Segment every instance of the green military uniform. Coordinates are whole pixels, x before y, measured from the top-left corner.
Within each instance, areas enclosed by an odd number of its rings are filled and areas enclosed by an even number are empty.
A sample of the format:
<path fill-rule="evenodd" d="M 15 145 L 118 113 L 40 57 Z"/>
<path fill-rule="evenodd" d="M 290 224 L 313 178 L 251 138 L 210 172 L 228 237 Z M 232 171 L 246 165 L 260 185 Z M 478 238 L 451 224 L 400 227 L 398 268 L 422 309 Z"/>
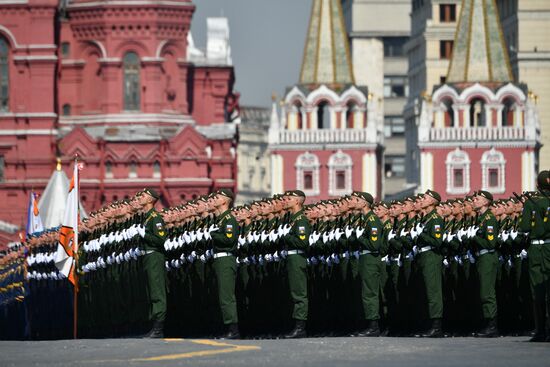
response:
<path fill-rule="evenodd" d="M 550 309 L 550 201 L 547 195 L 550 195 L 550 191 L 544 191 L 545 195 L 541 193 L 537 193 L 524 203 L 524 207 L 519 226 L 521 231 L 529 234 L 530 244 L 528 250 L 528 264 L 529 276 L 533 298 L 536 333 L 535 337 L 542 341 L 547 331 L 546 311 Z"/>
<path fill-rule="evenodd" d="M 498 226 L 498 222 L 493 213 L 489 209 L 486 212 L 479 216 L 476 225 L 479 229 L 476 236 L 472 239 L 476 248 L 476 254 L 478 257 L 476 263 L 479 280 L 480 300 L 484 319 L 495 319 L 497 314 L 496 285 L 496 280 L 499 263 L 498 255 L 496 252 L 497 238 L 499 231 Z"/>
<path fill-rule="evenodd" d="M 166 315 L 166 309 L 167 305 L 166 296 L 166 277 L 164 247 L 165 238 L 167 234 L 164 221 L 158 212 L 153 208 L 146 214 L 145 227 L 145 234 L 143 246 L 143 250 L 145 250 L 146 254 L 143 260 L 144 271 L 147 279 L 149 298 L 151 303 L 150 316 L 150 321 L 160 322 L 164 322 Z"/>
<path fill-rule="evenodd" d="M 235 286 L 237 267 L 235 253 L 237 247 L 239 234 L 240 230 L 237 221 L 228 209 L 217 218 L 217 225 L 219 229 L 211 233 L 213 241 L 214 255 L 213 267 L 217 283 L 218 299 L 222 314 L 223 322 L 226 325 L 238 323 L 237 306 L 235 294 Z"/>
<path fill-rule="evenodd" d="M 423 231 L 418 235 L 417 244 L 419 252 L 418 259 L 418 266 L 424 282 L 428 304 L 428 314 L 430 319 L 441 319 L 443 315 L 442 282 L 442 257 L 439 251 L 443 238 L 444 222 L 442 218 L 435 209 L 422 219 Z"/>
<path fill-rule="evenodd" d="M 288 252 L 287 263 L 287 269 L 290 293 L 293 306 L 292 318 L 301 321 L 306 321 L 308 317 L 307 271 L 307 263 L 305 253 L 308 246 L 309 236 L 311 231 L 309 222 L 301 209 L 291 217 L 290 224 L 291 228 L 289 232 L 284 238 L 284 242 Z"/>
<path fill-rule="evenodd" d="M 359 274 L 361 281 L 361 296 L 365 320 L 380 320 L 379 305 L 380 277 L 385 265 L 380 259 L 380 254 L 382 250 L 383 238 L 383 230 L 381 220 L 371 211 L 364 216 L 362 223 L 362 228 L 364 231 L 358 239 L 361 247 L 359 262 Z"/>

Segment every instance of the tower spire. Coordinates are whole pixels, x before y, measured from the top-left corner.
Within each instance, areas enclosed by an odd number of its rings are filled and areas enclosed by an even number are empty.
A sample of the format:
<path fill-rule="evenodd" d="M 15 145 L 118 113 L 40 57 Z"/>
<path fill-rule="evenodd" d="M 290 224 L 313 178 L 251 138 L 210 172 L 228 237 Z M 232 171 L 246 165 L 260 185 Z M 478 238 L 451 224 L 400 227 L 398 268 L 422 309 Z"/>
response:
<path fill-rule="evenodd" d="M 509 82 L 513 80 L 509 58 L 502 34 L 502 29 L 495 0 L 463 0 L 461 12 L 455 36 L 454 49 L 448 72 L 447 82 L 453 83 L 458 82 Z"/>
<path fill-rule="evenodd" d="M 343 13 L 340 0 L 314 0 L 312 6 L 310 21 L 304 51 L 300 80 L 300 84 L 353 84 L 354 80 L 348 41 L 343 20 Z"/>

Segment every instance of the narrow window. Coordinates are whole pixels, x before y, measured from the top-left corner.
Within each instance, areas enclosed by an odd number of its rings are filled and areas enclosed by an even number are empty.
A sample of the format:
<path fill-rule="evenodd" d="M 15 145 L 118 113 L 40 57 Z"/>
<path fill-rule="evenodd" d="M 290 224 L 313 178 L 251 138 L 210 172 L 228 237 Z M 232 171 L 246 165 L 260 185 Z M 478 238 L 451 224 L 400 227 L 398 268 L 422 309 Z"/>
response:
<path fill-rule="evenodd" d="M 124 81 L 124 109 L 128 111 L 140 111 L 140 65 L 138 55 L 133 52 L 129 52 L 124 57 L 123 63 Z"/>

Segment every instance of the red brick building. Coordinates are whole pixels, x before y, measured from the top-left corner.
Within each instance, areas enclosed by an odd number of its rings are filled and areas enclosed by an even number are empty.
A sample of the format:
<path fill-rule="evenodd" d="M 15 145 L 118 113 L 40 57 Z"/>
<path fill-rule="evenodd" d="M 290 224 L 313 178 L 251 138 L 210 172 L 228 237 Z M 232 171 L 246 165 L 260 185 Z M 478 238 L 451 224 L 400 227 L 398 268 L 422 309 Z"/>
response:
<path fill-rule="evenodd" d="M 149 0 L 73 0 L 62 8 L 56 0 L 9 0 L 0 2 L 0 208 L 0 221 L 23 226 L 28 195 L 31 188 L 41 194 L 55 166 L 57 157 L 61 157 L 64 169 L 68 174 L 75 154 L 86 163 L 81 175 L 81 200 L 86 210 L 93 210 L 105 203 L 131 195 L 145 186 L 155 187 L 161 192 L 166 205 L 172 205 L 222 187 L 235 189 L 236 183 L 236 126 L 229 121 L 237 108 L 238 96 L 233 93 L 234 73 L 228 49 L 224 55 L 224 42 L 228 43 L 227 21 L 209 22 L 216 28 L 204 54 L 189 44 L 189 32 L 195 7 L 190 0 L 155 1 Z"/>

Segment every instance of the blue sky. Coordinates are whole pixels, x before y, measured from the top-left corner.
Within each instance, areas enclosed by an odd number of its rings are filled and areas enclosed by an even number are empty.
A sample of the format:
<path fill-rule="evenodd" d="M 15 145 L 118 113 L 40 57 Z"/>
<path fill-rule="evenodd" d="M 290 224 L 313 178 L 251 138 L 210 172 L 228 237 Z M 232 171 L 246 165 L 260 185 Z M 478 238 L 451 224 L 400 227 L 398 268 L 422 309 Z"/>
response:
<path fill-rule="evenodd" d="M 287 87 L 294 85 L 298 81 L 310 12 L 311 0 L 193 0 L 197 8 L 193 18 L 192 31 L 195 42 L 198 47 L 204 47 L 206 43 L 206 17 L 223 15 L 229 19 L 232 56 L 236 74 L 236 90 L 241 93 L 241 106 L 270 106 L 272 93 L 276 92 L 280 98 Z"/>

